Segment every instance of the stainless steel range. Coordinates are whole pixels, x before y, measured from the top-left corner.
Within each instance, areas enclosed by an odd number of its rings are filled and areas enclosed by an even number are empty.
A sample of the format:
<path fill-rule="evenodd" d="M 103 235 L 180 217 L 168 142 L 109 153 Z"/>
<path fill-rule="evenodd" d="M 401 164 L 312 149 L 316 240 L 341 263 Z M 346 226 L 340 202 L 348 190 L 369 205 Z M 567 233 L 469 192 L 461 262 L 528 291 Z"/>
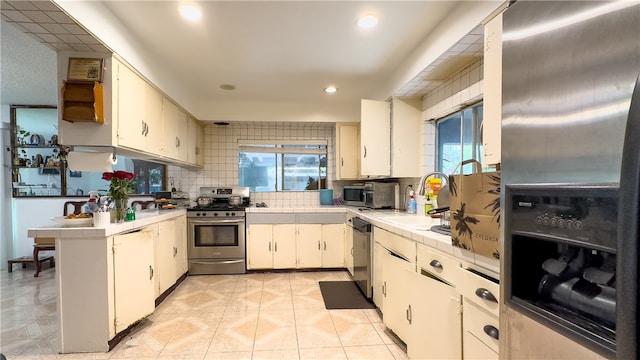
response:
<path fill-rule="evenodd" d="M 198 199 L 198 206 L 187 209 L 189 275 L 220 274 L 238 274 L 246 272 L 245 229 L 245 208 L 250 205 L 249 187 L 202 187 Z"/>

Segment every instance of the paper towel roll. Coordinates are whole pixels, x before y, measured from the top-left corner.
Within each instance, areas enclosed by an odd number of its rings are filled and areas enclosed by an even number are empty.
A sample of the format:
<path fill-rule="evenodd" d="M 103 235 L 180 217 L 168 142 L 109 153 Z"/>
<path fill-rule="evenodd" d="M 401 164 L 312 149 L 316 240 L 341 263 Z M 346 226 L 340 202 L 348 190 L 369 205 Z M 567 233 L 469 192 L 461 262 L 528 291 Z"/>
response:
<path fill-rule="evenodd" d="M 68 166 L 71 171 L 85 171 L 108 172 L 112 171 L 112 165 L 116 164 L 117 161 L 113 161 L 113 153 L 107 153 L 97 152 L 93 153 L 87 152 L 72 152 L 68 152 L 67 159 Z"/>

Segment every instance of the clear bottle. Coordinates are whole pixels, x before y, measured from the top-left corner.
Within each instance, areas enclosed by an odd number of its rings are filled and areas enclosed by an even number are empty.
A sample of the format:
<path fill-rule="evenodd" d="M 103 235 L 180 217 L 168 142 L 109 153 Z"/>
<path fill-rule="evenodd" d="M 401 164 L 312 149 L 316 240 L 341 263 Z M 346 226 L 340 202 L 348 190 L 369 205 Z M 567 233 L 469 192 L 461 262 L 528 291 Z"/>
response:
<path fill-rule="evenodd" d="M 410 193 L 408 202 L 407 207 L 407 213 L 411 214 L 415 214 L 417 211 L 417 203 L 414 194 L 413 189 Z"/>

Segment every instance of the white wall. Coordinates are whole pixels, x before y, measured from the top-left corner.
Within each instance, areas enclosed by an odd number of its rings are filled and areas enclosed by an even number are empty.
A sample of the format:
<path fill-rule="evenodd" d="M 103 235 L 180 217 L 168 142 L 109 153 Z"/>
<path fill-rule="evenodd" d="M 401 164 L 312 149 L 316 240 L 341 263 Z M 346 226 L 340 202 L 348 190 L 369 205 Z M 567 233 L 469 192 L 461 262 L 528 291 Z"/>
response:
<path fill-rule="evenodd" d="M 256 139 L 271 140 L 317 139 L 328 140 L 328 185 L 335 177 L 335 125 L 330 123 L 271 123 L 254 122 L 250 123 L 237 123 L 227 126 L 210 125 L 204 128 L 205 141 L 204 146 L 204 167 L 200 169 L 185 169 L 169 166 L 169 176 L 174 178 L 175 182 L 181 181 L 181 190 L 189 193 L 191 199 L 195 201 L 198 195 L 199 188 L 205 186 L 238 186 L 238 139 L 252 140 Z M 302 191 L 300 192 L 268 192 L 251 194 L 252 202 L 265 202 L 271 207 L 290 207 L 315 206 L 319 204 L 319 191 Z"/>

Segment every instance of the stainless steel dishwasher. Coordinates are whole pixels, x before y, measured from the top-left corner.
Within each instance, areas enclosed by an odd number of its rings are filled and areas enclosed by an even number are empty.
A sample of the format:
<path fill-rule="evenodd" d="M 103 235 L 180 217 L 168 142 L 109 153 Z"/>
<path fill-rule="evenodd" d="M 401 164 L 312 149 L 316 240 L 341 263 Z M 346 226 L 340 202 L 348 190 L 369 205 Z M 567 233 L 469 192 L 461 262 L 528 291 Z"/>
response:
<path fill-rule="evenodd" d="M 369 299 L 372 297 L 372 241 L 371 224 L 361 218 L 355 217 L 352 219 L 353 229 L 353 259 L 354 269 L 353 278 L 364 295 Z"/>

